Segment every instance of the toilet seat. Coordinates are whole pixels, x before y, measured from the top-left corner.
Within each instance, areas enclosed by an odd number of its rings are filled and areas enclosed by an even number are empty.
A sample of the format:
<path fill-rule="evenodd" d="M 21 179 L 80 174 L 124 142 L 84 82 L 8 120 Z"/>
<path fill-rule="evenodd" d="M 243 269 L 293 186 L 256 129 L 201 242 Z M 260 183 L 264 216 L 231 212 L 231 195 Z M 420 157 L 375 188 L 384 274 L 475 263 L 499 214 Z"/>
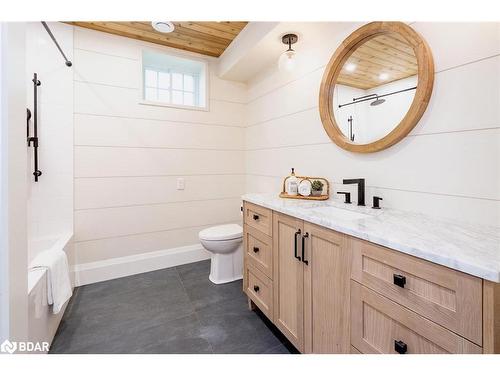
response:
<path fill-rule="evenodd" d="M 205 229 L 199 232 L 199 239 L 206 241 L 218 241 L 231 240 L 235 239 L 242 238 L 243 234 L 243 229 L 240 225 L 236 224 L 226 224 L 224 225 L 216 226 Z"/>

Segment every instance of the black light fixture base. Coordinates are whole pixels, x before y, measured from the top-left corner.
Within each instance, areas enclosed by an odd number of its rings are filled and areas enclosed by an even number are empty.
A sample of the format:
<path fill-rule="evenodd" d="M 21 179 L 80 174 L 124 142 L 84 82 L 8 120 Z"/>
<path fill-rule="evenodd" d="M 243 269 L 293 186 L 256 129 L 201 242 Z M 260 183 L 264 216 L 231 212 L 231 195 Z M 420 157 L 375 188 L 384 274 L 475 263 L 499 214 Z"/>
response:
<path fill-rule="evenodd" d="M 282 36 L 282 43 L 285 44 L 289 45 L 294 44 L 298 41 L 298 36 L 295 34 L 289 33 L 291 34 L 286 34 Z"/>

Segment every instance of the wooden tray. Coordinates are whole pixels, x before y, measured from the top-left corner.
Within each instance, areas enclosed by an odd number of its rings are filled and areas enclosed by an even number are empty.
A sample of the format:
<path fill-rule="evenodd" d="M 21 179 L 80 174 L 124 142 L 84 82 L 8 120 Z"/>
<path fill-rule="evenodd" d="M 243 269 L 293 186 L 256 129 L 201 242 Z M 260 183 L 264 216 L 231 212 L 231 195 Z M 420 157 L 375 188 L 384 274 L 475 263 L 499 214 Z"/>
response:
<path fill-rule="evenodd" d="M 318 196 L 309 195 L 311 196 L 303 196 L 299 194 L 295 195 L 290 195 L 286 193 L 285 185 L 287 180 L 290 176 L 284 178 L 282 186 L 282 191 L 279 196 L 280 198 L 293 199 L 314 200 L 318 201 L 319 200 L 329 200 L 329 191 L 330 187 L 327 179 L 322 177 L 299 176 L 295 176 L 299 181 L 302 180 L 308 180 L 312 182 L 314 180 L 322 180 L 326 187 L 326 193 Z M 323 188 L 323 193 L 325 190 L 325 188 Z"/>
<path fill-rule="evenodd" d="M 329 199 L 329 195 L 324 195 L 316 196 L 310 195 L 312 196 L 303 196 L 299 194 L 297 195 L 289 195 L 285 193 L 280 193 L 279 197 L 281 198 L 294 199 L 313 200 L 327 200 Z"/>

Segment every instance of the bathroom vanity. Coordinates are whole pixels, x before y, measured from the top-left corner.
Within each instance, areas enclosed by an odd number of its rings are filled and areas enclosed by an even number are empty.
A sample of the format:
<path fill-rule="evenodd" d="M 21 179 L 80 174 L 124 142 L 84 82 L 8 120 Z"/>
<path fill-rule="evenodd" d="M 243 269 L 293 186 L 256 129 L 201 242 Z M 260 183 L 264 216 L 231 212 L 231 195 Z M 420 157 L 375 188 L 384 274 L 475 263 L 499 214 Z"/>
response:
<path fill-rule="evenodd" d="M 280 199 L 272 195 L 248 194 L 243 197 L 244 227 L 244 290 L 248 297 L 250 308 L 259 308 L 301 353 L 500 353 L 500 236 L 498 229 L 467 225 L 389 209 L 378 210 L 331 202 L 316 202 Z"/>

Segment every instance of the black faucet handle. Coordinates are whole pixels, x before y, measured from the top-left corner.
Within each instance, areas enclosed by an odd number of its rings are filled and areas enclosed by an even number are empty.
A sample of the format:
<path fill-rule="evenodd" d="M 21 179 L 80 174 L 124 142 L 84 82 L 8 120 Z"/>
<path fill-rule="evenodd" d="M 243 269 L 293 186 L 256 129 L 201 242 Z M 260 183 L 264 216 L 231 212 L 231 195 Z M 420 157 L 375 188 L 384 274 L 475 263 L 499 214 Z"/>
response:
<path fill-rule="evenodd" d="M 344 203 L 350 204 L 351 202 L 351 193 L 349 192 L 343 192 L 340 191 L 336 193 L 339 194 L 344 194 L 345 196 L 345 201 Z"/>
<path fill-rule="evenodd" d="M 379 209 L 381 208 L 379 204 L 382 199 L 383 201 L 383 198 L 376 196 L 374 196 L 373 199 L 373 204 L 372 208 L 375 209 Z"/>

